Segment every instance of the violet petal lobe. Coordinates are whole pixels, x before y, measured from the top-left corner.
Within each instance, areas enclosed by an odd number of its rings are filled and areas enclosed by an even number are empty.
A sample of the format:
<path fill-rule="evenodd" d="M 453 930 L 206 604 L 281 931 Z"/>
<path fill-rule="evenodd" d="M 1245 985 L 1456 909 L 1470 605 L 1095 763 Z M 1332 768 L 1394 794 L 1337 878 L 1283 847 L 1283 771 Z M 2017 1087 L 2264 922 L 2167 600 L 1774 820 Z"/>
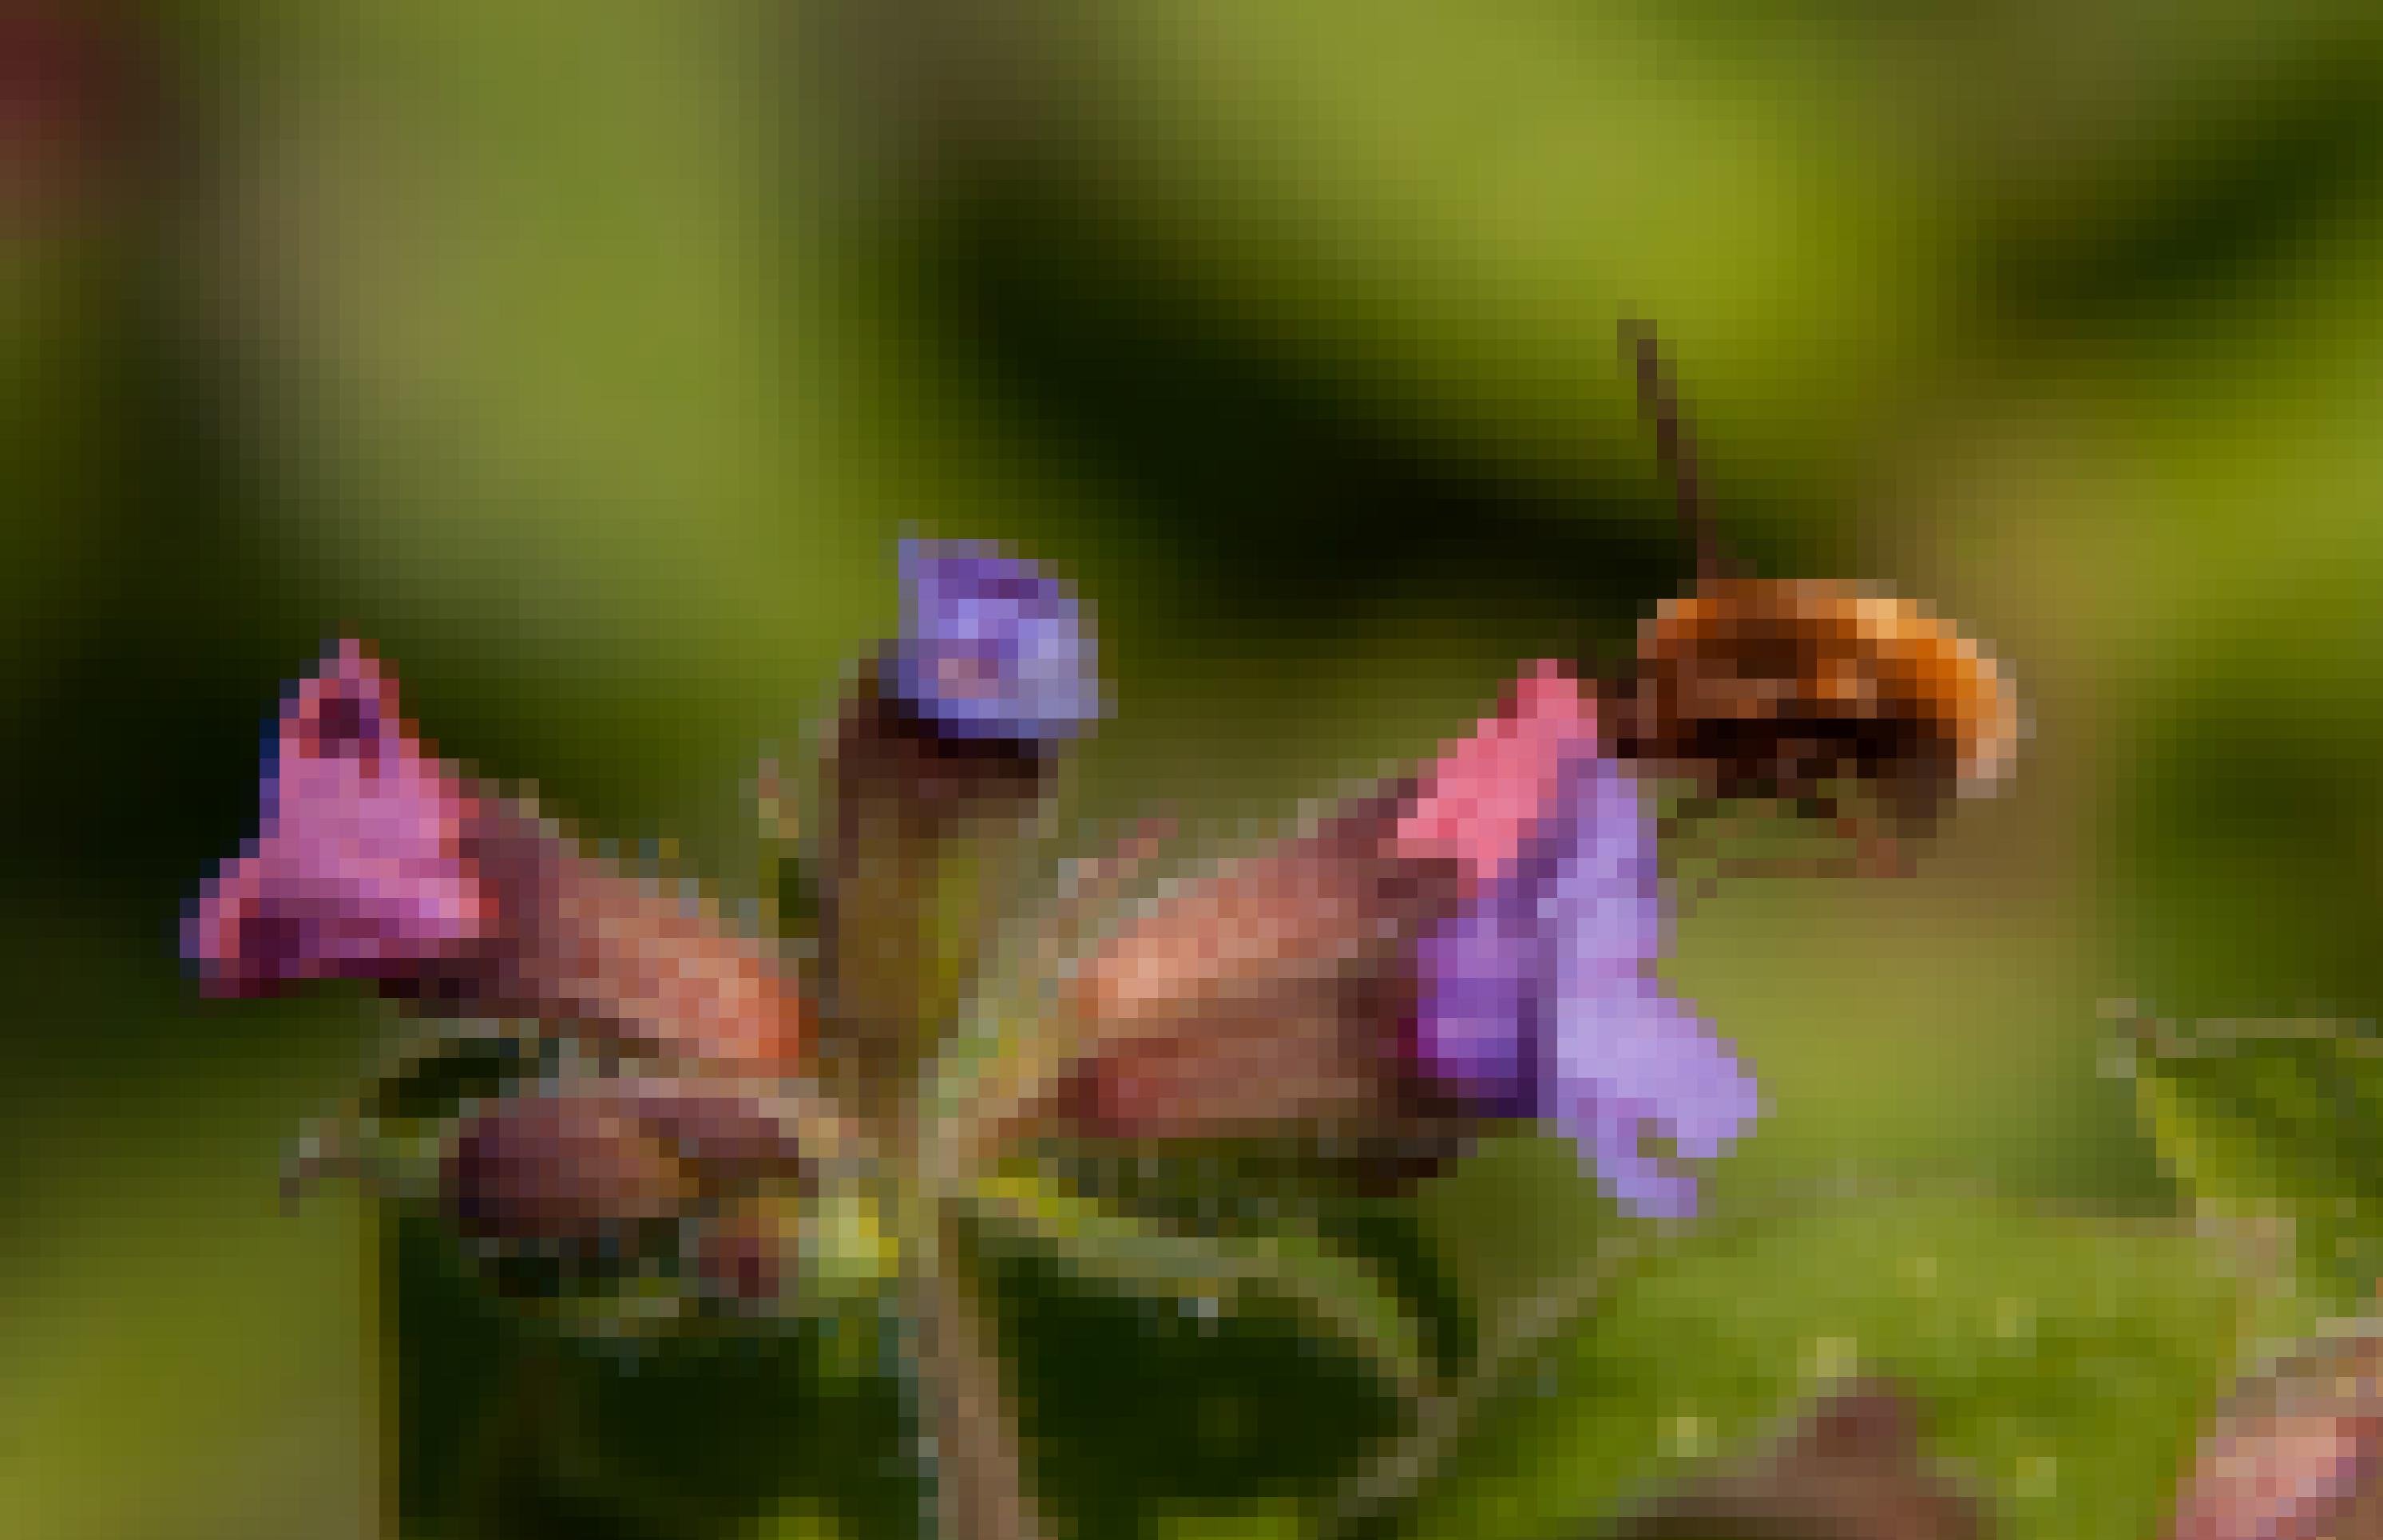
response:
<path fill-rule="evenodd" d="M 1618 1199 L 1648 1214 L 1682 1218 L 1695 1211 L 1694 1181 L 1641 1147 L 1648 1135 L 1667 1137 L 1681 1160 L 1712 1159 L 1759 1115 L 1761 1101 L 1754 1082 L 1725 1046 L 1693 1012 L 1664 992 L 1650 971 L 1665 938 L 1661 889 L 1654 856 L 1654 830 L 1631 778 L 1620 766 L 1600 759 L 1580 767 L 1569 797 L 1568 819 L 1541 904 L 1550 926 L 1542 1113 L 1580 1141 Z"/>
<path fill-rule="evenodd" d="M 1416 1066 L 1435 1083 L 1493 1115 L 1527 1115 L 1532 1099 L 1535 998 L 1544 968 L 1544 946 L 1531 909 L 1537 896 L 1526 883 L 1506 882 L 1474 902 L 1421 942 L 1417 949 Z"/>
<path fill-rule="evenodd" d="M 1534 873 L 1538 920 L 1551 945 L 1550 965 L 1631 969 L 1666 951 L 1669 938 L 1656 853 L 1655 832 L 1635 779 L 1613 760 L 1584 756 L 1568 766 L 1557 809 L 1525 841 L 1527 869 Z"/>
<path fill-rule="evenodd" d="M 891 649 L 886 677 L 891 693 L 937 727 L 959 738 L 1014 742 L 1040 747 L 1076 736 L 1102 713 L 1093 640 L 1069 589 L 1042 568 L 986 542 L 905 540 L 898 552 L 904 610 L 903 632 Z"/>
<path fill-rule="evenodd" d="M 398 711 L 394 683 L 361 643 L 341 642 L 315 674 L 300 682 L 286 700 L 265 773 L 260 833 L 206 883 L 184 930 L 184 950 L 211 987 L 229 993 L 260 990 L 300 979 L 374 977 L 448 953 L 479 936 L 488 921 L 490 903 L 462 845 L 474 800 L 451 770 L 426 753 Z"/>
<path fill-rule="evenodd" d="M 1641 1213 L 1666 1218 L 1688 1218 L 1696 1209 L 1695 1179 L 1676 1168 L 1676 1161 L 1648 1152 L 1648 1136 L 1668 1137 L 1679 1161 L 1712 1159 L 1759 1115 L 1760 1103 L 1754 1082 L 1702 1022 L 1648 977 L 1599 972 L 1560 992 L 1555 1005 L 1543 1113 L 1593 1157 L 1600 1178 L 1619 1201 Z"/>

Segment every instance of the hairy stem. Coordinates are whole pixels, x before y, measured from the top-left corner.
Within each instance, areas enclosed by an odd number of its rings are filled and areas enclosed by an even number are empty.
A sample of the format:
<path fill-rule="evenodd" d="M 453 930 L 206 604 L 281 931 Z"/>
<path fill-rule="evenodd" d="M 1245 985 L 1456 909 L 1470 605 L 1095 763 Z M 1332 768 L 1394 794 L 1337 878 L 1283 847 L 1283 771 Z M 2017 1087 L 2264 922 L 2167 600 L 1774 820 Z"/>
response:
<path fill-rule="evenodd" d="M 988 1306 L 960 1256 L 956 1226 L 935 1223 L 932 1244 L 920 1247 L 911 1275 L 907 1313 L 917 1335 L 913 1349 L 921 1431 L 931 1441 L 938 1534 L 945 1540 L 1039 1540 L 1044 1532 L 1031 1497 L 1021 1455 L 1018 1422 Z"/>

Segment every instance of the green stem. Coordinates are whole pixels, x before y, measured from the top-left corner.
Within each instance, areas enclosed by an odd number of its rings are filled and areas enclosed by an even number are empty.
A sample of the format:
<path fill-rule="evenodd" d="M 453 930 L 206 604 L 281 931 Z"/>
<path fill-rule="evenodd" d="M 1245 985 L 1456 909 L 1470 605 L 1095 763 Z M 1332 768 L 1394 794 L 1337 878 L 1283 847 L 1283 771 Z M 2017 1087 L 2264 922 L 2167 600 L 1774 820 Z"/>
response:
<path fill-rule="evenodd" d="M 913 1253 L 905 1311 L 917 1336 L 910 1353 L 918 1386 L 920 1426 L 932 1445 L 938 1534 L 945 1540 L 1039 1540 L 1044 1531 L 1032 1500 L 994 1320 L 976 1281 L 965 1268 L 955 1224 L 932 1218 L 916 1234 L 920 1243 Z"/>
<path fill-rule="evenodd" d="M 1516 1366 L 1537 1356 L 1555 1335 L 1597 1303 L 1623 1269 L 1644 1254 L 1641 1248 L 1625 1241 L 1600 1246 L 1587 1266 L 1510 1311 L 1483 1345 L 1470 1372 L 1459 1386 L 1425 1396 L 1416 1400 L 1412 1427 L 1345 1487 L 1323 1530 L 1327 1535 L 1346 1536 L 1371 1533 L 1411 1506 Z"/>

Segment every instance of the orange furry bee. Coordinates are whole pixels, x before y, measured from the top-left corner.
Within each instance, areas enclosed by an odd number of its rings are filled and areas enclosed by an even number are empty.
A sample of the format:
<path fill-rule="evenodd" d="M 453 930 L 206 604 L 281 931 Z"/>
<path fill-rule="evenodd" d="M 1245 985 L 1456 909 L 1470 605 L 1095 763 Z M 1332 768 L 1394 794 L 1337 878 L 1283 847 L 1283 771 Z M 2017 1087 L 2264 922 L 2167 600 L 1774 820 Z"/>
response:
<path fill-rule="evenodd" d="M 1636 365 L 1641 409 L 1656 428 L 1659 456 L 1673 482 L 1682 521 L 1698 550 L 1698 580 L 1690 593 L 1664 603 L 1639 630 L 1634 667 L 1600 688 L 1600 720 L 1609 750 L 1662 773 L 1692 778 L 1708 799 L 1767 798 L 1786 801 L 1817 817 L 1836 815 L 1830 786 L 1850 781 L 1870 790 L 1902 833 L 1926 833 L 1950 794 L 1987 790 L 2007 771 L 2022 727 L 2008 678 L 1987 653 L 1917 604 L 1834 580 L 1748 578 L 1725 573 L 1701 504 L 1694 463 L 1651 330 L 1625 323 L 1622 336 Z"/>

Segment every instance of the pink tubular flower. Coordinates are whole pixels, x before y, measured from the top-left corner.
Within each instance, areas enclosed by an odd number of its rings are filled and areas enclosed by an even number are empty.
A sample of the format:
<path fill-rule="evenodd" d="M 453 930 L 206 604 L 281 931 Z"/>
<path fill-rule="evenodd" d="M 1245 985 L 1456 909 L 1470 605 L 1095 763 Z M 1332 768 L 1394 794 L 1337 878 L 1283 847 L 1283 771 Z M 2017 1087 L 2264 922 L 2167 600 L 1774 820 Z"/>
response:
<path fill-rule="evenodd" d="M 692 901 L 588 855 L 532 810 L 476 788 L 457 768 L 434 757 L 399 710 L 395 680 L 363 644 L 345 640 L 290 694 L 267 764 L 261 832 L 206 882 L 183 928 L 183 950 L 211 993 L 255 995 L 303 980 L 362 979 L 431 1013 L 530 1018 L 626 1047 L 771 1072 L 789 1064 L 804 1043 L 805 1003 L 760 942 L 735 934 L 710 903 Z"/>
<path fill-rule="evenodd" d="M 1399 1051 L 1414 1003 L 1420 949 L 1472 899 L 1521 863 L 1525 839 L 1555 799 L 1565 765 L 1594 747 L 1594 707 L 1560 663 L 1543 660 L 1524 672 L 1498 714 L 1444 753 L 1422 783 L 1345 811 L 1323 830 L 1190 882 L 1101 945 L 1080 967 L 1074 1004 L 1097 1047 L 1084 1057 L 1071 1089 L 1073 1120 L 1095 1130 L 1135 1137 L 1197 1137 L 1337 1116 L 1390 1117 L 1414 1087 Z"/>
<path fill-rule="evenodd" d="M 1410 1057 L 1418 1076 L 1488 1115 L 1543 1117 L 1574 1141 L 1618 1201 L 1642 1213 L 1675 1218 L 1694 1213 L 1697 1186 L 1673 1157 L 1646 1147 L 1649 1136 L 1668 1139 L 1677 1158 L 1714 1157 L 1759 1114 L 1759 1092 L 1725 1046 L 1651 976 L 1666 937 L 1651 819 L 1626 769 L 1599 751 L 1591 704 L 1561 665 L 1542 660 L 1525 672 L 1473 736 L 1450 746 L 1427 773 L 1417 802 L 1396 832 L 1401 850 L 1453 856 L 1469 879 L 1465 903 L 1419 942 Z"/>
<path fill-rule="evenodd" d="M 384 979 L 456 954 L 488 931 L 493 908 L 464 844 L 478 802 L 449 767 L 433 758 L 398 710 L 394 683 L 363 644 L 343 640 L 287 700 L 268 762 L 261 832 L 209 881 L 184 928 L 183 948 L 212 992 L 251 994 L 305 979 Z"/>
<path fill-rule="evenodd" d="M 1759 1090 L 1724 1043 L 1652 976 L 1666 936 L 1651 819 L 1627 770 L 1599 751 L 1590 700 L 1559 663 L 1531 666 L 1473 735 L 1451 745 L 1416 782 L 1344 811 L 1322 830 L 1190 882 L 1103 942 L 1080 965 L 1072 1002 L 1090 1041 L 1069 1083 L 1065 1115 L 1082 1131 L 1137 1138 L 1199 1138 L 1328 1122 L 1392 1134 L 1483 1118 L 1537 1117 L 1574 1141 L 1607 1188 L 1627 1208 L 1667 1218 L 1694 1213 L 1697 1183 L 1681 1164 L 1716 1157 L 1759 1113 Z"/>

